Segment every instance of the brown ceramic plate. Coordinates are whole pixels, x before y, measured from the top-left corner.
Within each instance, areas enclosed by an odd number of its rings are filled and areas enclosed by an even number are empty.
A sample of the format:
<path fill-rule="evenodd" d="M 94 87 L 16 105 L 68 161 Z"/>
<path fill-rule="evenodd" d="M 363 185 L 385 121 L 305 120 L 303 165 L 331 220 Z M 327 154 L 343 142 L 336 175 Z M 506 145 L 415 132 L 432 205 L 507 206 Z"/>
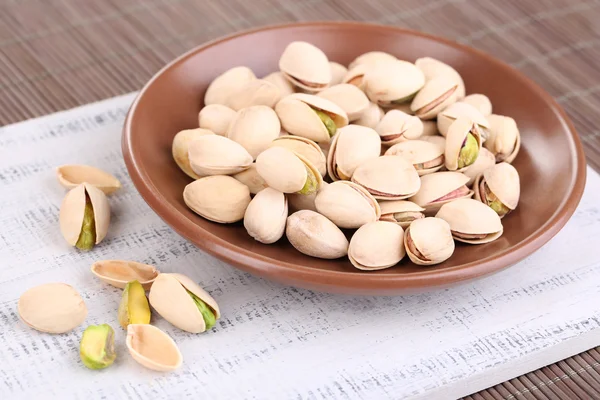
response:
<path fill-rule="evenodd" d="M 350 22 L 325 22 L 296 24 L 263 28 L 233 35 L 201 46 L 183 55 L 162 69 L 142 90 L 131 107 L 125 123 L 122 145 L 125 161 L 133 182 L 145 200 L 162 219 L 181 235 L 209 253 L 245 271 L 286 284 L 323 291 L 383 295 L 422 291 L 480 277 L 506 268 L 537 250 L 561 229 L 574 212 L 584 189 L 586 168 L 583 150 L 572 124 L 559 105 L 541 88 L 512 68 L 484 53 L 440 38 L 399 28 Z M 450 260 L 434 267 L 417 267 L 406 260 L 392 268 L 375 272 L 361 272 L 352 267 L 346 258 L 332 261 L 312 258 L 299 253 L 284 239 L 273 245 L 260 244 L 247 235 L 242 224 L 220 225 L 201 218 L 186 207 L 182 198 L 183 189 L 191 180 L 180 171 L 171 157 L 171 143 L 175 134 L 182 129 L 197 127 L 197 115 L 202 105 L 205 89 L 214 78 L 227 69 L 239 65 L 247 65 L 260 77 L 278 69 L 278 59 L 285 46 L 292 40 L 309 41 L 324 50 L 331 60 L 346 64 L 362 53 L 373 50 L 382 50 L 411 61 L 424 56 L 437 58 L 455 67 L 464 78 L 468 93 L 484 93 L 491 98 L 495 113 L 512 116 L 517 121 L 522 137 L 522 148 L 514 163 L 520 174 L 522 187 L 519 208 L 504 219 L 504 235 L 495 242 L 477 246 L 459 245 Z"/>

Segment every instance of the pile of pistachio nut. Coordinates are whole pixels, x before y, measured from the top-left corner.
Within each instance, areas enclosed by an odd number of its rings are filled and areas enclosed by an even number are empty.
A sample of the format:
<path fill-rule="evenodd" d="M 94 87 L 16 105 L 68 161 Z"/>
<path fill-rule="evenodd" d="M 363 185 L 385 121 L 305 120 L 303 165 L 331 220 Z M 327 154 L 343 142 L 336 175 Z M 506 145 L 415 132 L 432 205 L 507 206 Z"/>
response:
<path fill-rule="evenodd" d="M 519 174 L 511 164 L 520 149 L 520 135 L 514 118 L 492 113 L 492 104 L 485 94 L 466 94 L 463 78 L 451 66 L 428 56 L 411 63 L 379 50 L 362 54 L 346 66 L 329 61 L 325 53 L 310 43 L 296 41 L 288 44 L 279 59 L 279 70 L 259 79 L 247 66 L 235 66 L 215 78 L 206 90 L 198 128 L 183 130 L 175 135 L 172 148 L 173 157 L 181 170 L 195 180 L 184 189 L 183 198 L 189 208 L 206 219 L 220 223 L 234 223 L 242 220 L 249 236 L 265 244 L 274 243 L 286 235 L 289 242 L 299 251 L 310 256 L 331 259 L 347 256 L 355 267 L 362 270 L 378 270 L 394 266 L 407 255 L 413 263 L 420 265 L 438 264 L 450 258 L 455 249 L 455 241 L 476 244 L 491 242 L 503 234 L 502 218 L 516 208 L 520 193 Z"/>

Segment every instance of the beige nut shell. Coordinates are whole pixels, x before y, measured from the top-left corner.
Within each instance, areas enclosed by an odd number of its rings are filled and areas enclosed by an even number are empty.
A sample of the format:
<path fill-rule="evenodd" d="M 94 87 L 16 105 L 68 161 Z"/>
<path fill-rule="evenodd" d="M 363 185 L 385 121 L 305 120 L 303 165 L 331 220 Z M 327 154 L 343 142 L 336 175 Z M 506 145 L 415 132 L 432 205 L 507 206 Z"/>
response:
<path fill-rule="evenodd" d="M 385 153 L 385 155 L 391 155 L 403 157 L 405 159 L 415 166 L 419 175 L 420 176 L 435 172 L 442 168 L 444 164 L 443 160 L 444 150 L 434 143 L 420 140 L 410 140 L 408 141 L 400 142 L 389 148 Z M 422 169 L 417 168 L 417 164 L 422 164 L 436 159 L 440 159 L 439 165 L 430 168 Z"/>
<path fill-rule="evenodd" d="M 244 66 L 236 66 L 224 72 L 218 76 L 211 82 L 206 91 L 204 99 L 204 105 L 217 104 L 227 105 L 227 100 L 231 94 L 238 90 L 243 85 L 248 82 L 256 79 L 256 77 L 252 71 L 252 70 Z"/>
<path fill-rule="evenodd" d="M 262 177 L 257 173 L 256 163 L 253 163 L 249 168 L 243 171 L 236 174 L 232 175 L 232 177 L 247 186 L 251 194 L 256 194 L 267 187 L 268 187 L 266 183 Z"/>
<path fill-rule="evenodd" d="M 358 269 L 368 271 L 380 270 L 394 266 L 402 260 L 406 254 L 404 244 L 404 231 L 401 226 L 391 222 L 381 221 L 375 221 L 362 226 L 355 232 L 350 241 L 348 252 L 348 257 L 351 263 Z"/>
<path fill-rule="evenodd" d="M 413 140 L 419 138 L 423 132 L 423 123 L 419 118 L 395 109 L 393 109 L 386 112 L 386 113 L 377 125 L 375 129 L 380 136 L 382 144 L 388 145 L 390 146 L 405 140 Z"/>
<path fill-rule="evenodd" d="M 486 205 L 474 199 L 466 198 L 462 199 L 458 199 L 443 205 L 435 216 L 445 220 L 450 226 L 452 231 L 464 234 L 486 234 L 487 236 L 482 239 L 466 239 L 458 237 L 453 233 L 455 240 L 467 243 L 474 244 L 486 243 L 495 240 L 502 235 L 503 231 L 501 220 L 497 213 L 492 209 Z"/>
<path fill-rule="evenodd" d="M 237 115 L 236 111 L 224 105 L 218 104 L 211 104 L 201 109 L 198 116 L 199 127 L 210 131 L 215 134 L 226 137 L 228 128 L 231 122 Z"/>
<path fill-rule="evenodd" d="M 437 124 L 438 130 L 442 136 L 446 136 L 449 129 L 453 122 L 459 117 L 467 117 L 475 123 L 481 128 L 485 129 L 489 129 L 490 125 L 488 119 L 481 114 L 476 108 L 469 104 L 461 102 L 457 102 L 452 104 L 437 115 Z"/>
<path fill-rule="evenodd" d="M 230 94 L 226 101 L 225 105 L 236 111 L 242 110 L 247 107 L 262 105 L 271 108 L 281 99 L 281 93 L 278 86 L 268 81 L 260 79 L 256 79 L 245 83 L 239 88 Z"/>
<path fill-rule="evenodd" d="M 258 174 L 264 179 L 268 186 L 284 193 L 295 193 L 301 191 L 307 181 L 308 175 L 307 168 L 311 170 L 317 180 L 317 191 L 322 183 L 322 177 L 317 168 L 305 158 L 298 154 L 286 148 L 278 146 L 270 147 L 259 155 L 256 162 Z"/>
<path fill-rule="evenodd" d="M 438 264 L 450 258 L 455 249 L 455 244 L 451 232 L 450 225 L 441 218 L 427 217 L 428 218 L 418 219 L 412 222 L 406 231 L 404 237 L 404 241 L 407 253 L 412 262 L 418 265 L 431 265 Z M 422 257 L 412 251 L 409 241 L 410 239 Z"/>
<path fill-rule="evenodd" d="M 183 195 L 184 201 L 187 206 L 199 215 L 211 221 L 222 223 L 233 223 L 241 220 L 251 199 L 249 190 L 247 186 L 230 176 L 218 175 L 201 178 L 187 185 L 184 190 Z"/>
<path fill-rule="evenodd" d="M 475 198 L 481 202 L 481 193 L 479 189 L 480 180 L 483 179 L 491 191 L 504 205 L 513 210 L 517 207 L 520 196 L 520 180 L 518 172 L 513 165 L 503 162 L 494 165 L 486 170 L 476 179 L 474 187 Z"/>
<path fill-rule="evenodd" d="M 383 117 L 385 113 L 381 107 L 375 103 L 369 102 L 367 109 L 363 113 L 360 118 L 359 118 L 352 123 L 363 126 L 374 129 Z"/>
<path fill-rule="evenodd" d="M 443 171 L 421 176 L 421 188 L 416 194 L 408 199 L 409 200 L 425 208 L 427 213 L 432 213 L 438 211 L 440 206 L 449 201 L 435 201 L 462 187 L 468 182 L 469 178 L 462 173 L 451 171 Z M 473 191 L 469 191 L 465 196 L 470 197 L 473 195 Z"/>
<path fill-rule="evenodd" d="M 319 191 L 315 199 L 315 206 L 318 212 L 325 216 L 341 228 L 355 229 L 365 224 L 378 220 L 381 214 L 379 205 L 375 199 L 366 189 L 359 185 L 349 181 L 336 181 Z"/>
<path fill-rule="evenodd" d="M 325 176 L 327 172 L 326 157 L 319 145 L 315 142 L 300 136 L 286 135 L 288 136 L 280 136 L 271 142 L 270 147 L 277 146 L 283 147 L 294 152 L 294 153 L 299 154 L 312 163 L 317 169 L 322 176 Z"/>
<path fill-rule="evenodd" d="M 409 62 L 400 60 L 391 60 L 377 63 L 371 66 L 366 72 L 364 77 L 366 88 L 366 93 L 370 100 L 383 106 L 390 105 L 390 102 L 410 97 L 419 91 L 425 85 L 425 77 L 421 71 L 413 64 Z"/>
<path fill-rule="evenodd" d="M 96 187 L 106 194 L 109 195 L 121 188 L 121 183 L 116 177 L 98 168 L 86 165 L 63 165 L 57 168 L 57 177 L 60 184 L 67 189 L 72 189 L 85 182 Z"/>
<path fill-rule="evenodd" d="M 490 126 L 488 139 L 485 143 L 485 147 L 493 153 L 496 157 L 496 161 L 500 162 L 504 161 L 511 164 L 520 150 L 520 134 L 515 120 L 510 117 L 493 114 L 488 117 Z"/>
<path fill-rule="evenodd" d="M 270 143 L 280 135 L 281 127 L 279 119 L 273 109 L 263 105 L 258 105 L 245 108 L 239 111 L 228 128 L 227 137 L 243 146 L 254 159 L 263 151 L 269 147 Z"/>
<path fill-rule="evenodd" d="M 482 94 L 471 94 L 463 98 L 461 102 L 469 104 L 476 108 L 484 117 L 489 117 L 492 113 L 492 104 L 490 100 L 486 95 Z"/>
<path fill-rule="evenodd" d="M 451 66 L 439 60 L 429 57 L 424 57 L 416 60 L 415 65 L 422 71 L 425 76 L 426 80 L 430 80 L 436 77 L 443 76 L 449 77 L 458 84 L 457 97 L 459 100 L 465 97 L 465 85 L 463 80 L 459 73 Z"/>
<path fill-rule="evenodd" d="M 347 83 L 342 83 L 327 88 L 318 93 L 318 96 L 329 100 L 339 106 L 347 115 L 349 121 L 353 121 L 361 117 L 361 116 L 369 106 L 369 100 L 362 90 L 355 86 Z"/>
<path fill-rule="evenodd" d="M 336 62 L 330 61 L 329 63 L 331 71 L 332 78 L 331 79 L 330 86 L 341 84 L 343 81 L 344 76 L 347 74 L 348 70 L 346 67 Z"/>
<path fill-rule="evenodd" d="M 419 176 L 413 165 L 409 162 L 401 157 L 393 156 L 381 156 L 361 164 L 354 172 L 352 177 L 352 181 L 366 188 L 376 199 L 387 200 L 394 200 L 405 199 L 416 194 L 419 190 L 421 183 Z"/>
<path fill-rule="evenodd" d="M 457 101 L 458 84 L 453 80 L 446 76 L 438 76 L 426 82 L 422 89 L 416 95 L 411 104 L 411 111 L 418 117 L 424 120 L 430 120 L 435 118 L 437 114 L 453 103 Z"/>
<path fill-rule="evenodd" d="M 115 287 L 124 289 L 129 281 L 137 280 L 143 286 L 145 290 L 149 290 L 152 284 L 160 272 L 153 266 L 133 261 L 117 260 L 102 260 L 94 263 L 91 267 L 91 272 L 102 281 Z"/>
<path fill-rule="evenodd" d="M 372 159 L 379 157 L 381 152 L 381 141 L 379 136 L 375 130 L 365 127 L 351 124 L 338 130 L 337 134 L 333 137 L 327 159 L 327 168 L 330 178 L 334 181 L 342 179 L 350 179 L 353 175 L 357 167 Z"/>
<path fill-rule="evenodd" d="M 266 188 L 258 193 L 252 200 L 248 206 L 244 218 L 244 226 L 249 235 L 261 243 L 270 244 L 279 240 L 284 235 L 286 221 L 288 216 L 288 203 L 284 194 L 272 188 Z"/>
<path fill-rule="evenodd" d="M 290 243 L 299 251 L 304 254 L 314 257 L 326 259 L 335 259 L 347 255 L 348 247 L 348 241 L 341 230 L 332 222 L 324 216 L 316 212 L 309 210 L 301 210 L 292 214 L 288 217 L 286 229 L 286 235 Z"/>
<path fill-rule="evenodd" d="M 86 183 L 83 183 L 72 189 L 67 193 L 61 205 L 59 217 L 59 221 L 61 232 L 69 245 L 75 246 L 81 233 L 84 216 L 86 200 L 86 191 L 90 199 L 93 208 L 96 233 L 96 239 L 95 244 L 100 243 L 106 236 L 110 222 L 110 209 L 107 197 L 100 189 Z"/>
<path fill-rule="evenodd" d="M 328 59 L 324 52 L 310 43 L 302 41 L 295 41 L 288 44 L 281 56 L 279 62 L 279 69 L 292 84 L 304 90 L 311 92 L 317 92 L 328 86 L 332 80 L 331 70 Z M 312 85 L 305 85 L 309 83 Z"/>
<path fill-rule="evenodd" d="M 129 324 L 127 328 L 126 346 L 130 354 L 134 360 L 144 367 L 155 371 L 164 372 L 168 372 L 178 369 L 181 365 L 183 361 L 183 357 L 179 349 L 176 344 L 170 336 L 155 326 L 148 324 Z"/>
<path fill-rule="evenodd" d="M 191 167 L 188 152 L 190 143 L 197 139 L 206 135 L 213 135 L 215 132 L 201 128 L 194 129 L 188 129 L 178 132 L 175 136 L 172 143 L 172 156 L 178 166 L 185 174 L 194 179 L 198 179 L 202 177 L 194 172 Z"/>
<path fill-rule="evenodd" d="M 290 94 L 293 94 L 295 91 L 294 87 L 290 81 L 286 79 L 283 73 L 279 71 L 269 74 L 261 79 L 273 84 L 278 87 L 280 94 L 280 99 Z"/>
<path fill-rule="evenodd" d="M 469 179 L 466 186 L 471 186 L 477 177 L 487 169 L 494 166 L 496 162 L 495 157 L 491 152 L 484 147 L 482 147 L 477 158 L 473 164 L 463 172 Z"/>
<path fill-rule="evenodd" d="M 453 171 L 457 170 L 461 172 L 466 170 L 471 166 L 469 165 L 459 169 L 458 166 L 459 155 L 463 144 L 468 135 L 471 134 L 475 139 L 478 145 L 478 151 L 482 148 L 481 134 L 478 125 L 468 118 L 466 117 L 458 117 L 452 124 L 449 129 L 446 137 L 445 160 L 446 170 Z"/>

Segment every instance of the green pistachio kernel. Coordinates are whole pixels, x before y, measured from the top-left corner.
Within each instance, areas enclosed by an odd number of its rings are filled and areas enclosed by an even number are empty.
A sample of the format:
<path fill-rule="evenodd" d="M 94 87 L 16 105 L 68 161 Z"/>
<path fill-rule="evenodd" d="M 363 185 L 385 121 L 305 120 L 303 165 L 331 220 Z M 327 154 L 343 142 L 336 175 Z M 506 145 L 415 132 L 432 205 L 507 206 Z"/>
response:
<path fill-rule="evenodd" d="M 191 297 L 195 303 L 198 309 L 202 315 L 206 326 L 206 330 L 210 329 L 214 326 L 216 322 L 216 318 L 214 313 L 208 305 L 194 294 L 186 289 L 186 290 Z"/>
<path fill-rule="evenodd" d="M 499 216 L 503 216 L 507 214 L 511 211 L 508 207 L 503 204 L 500 200 L 496 199 L 497 200 L 489 201 L 488 199 L 488 206 L 494 210 Z"/>
<path fill-rule="evenodd" d="M 307 178 L 305 183 L 303 187 L 298 193 L 304 195 L 309 195 L 315 193 L 318 189 L 318 179 L 314 173 L 309 167 L 305 165 L 306 170 L 307 174 Z"/>
<path fill-rule="evenodd" d="M 331 138 L 332 137 L 333 137 L 337 131 L 337 127 L 335 123 L 331 117 L 326 113 L 322 111 L 315 109 L 313 109 L 315 112 L 319 117 L 325 126 Z"/>
<path fill-rule="evenodd" d="M 116 358 L 116 354 L 114 348 L 114 331 L 110 325 L 105 324 L 99 325 L 90 325 L 83 333 L 80 345 L 80 356 L 83 363 L 88 368 L 96 370 L 105 368 L 113 364 Z"/>
<path fill-rule="evenodd" d="M 94 247 L 96 240 L 96 231 L 93 206 L 90 199 L 86 191 L 86 199 L 83 222 L 81 231 L 78 239 L 76 243 L 76 247 L 82 250 L 90 250 Z"/>
<path fill-rule="evenodd" d="M 121 302 L 118 309 L 118 319 L 121 326 L 126 329 L 129 324 L 150 324 L 151 313 L 148 301 L 146 297 L 144 288 L 139 281 L 135 280 L 127 283 L 123 293 Z"/>
<path fill-rule="evenodd" d="M 459 169 L 463 168 L 470 165 L 474 163 L 478 156 L 479 152 L 479 145 L 476 139 L 473 135 L 469 133 L 466 138 L 465 142 L 459 153 L 458 166 Z"/>

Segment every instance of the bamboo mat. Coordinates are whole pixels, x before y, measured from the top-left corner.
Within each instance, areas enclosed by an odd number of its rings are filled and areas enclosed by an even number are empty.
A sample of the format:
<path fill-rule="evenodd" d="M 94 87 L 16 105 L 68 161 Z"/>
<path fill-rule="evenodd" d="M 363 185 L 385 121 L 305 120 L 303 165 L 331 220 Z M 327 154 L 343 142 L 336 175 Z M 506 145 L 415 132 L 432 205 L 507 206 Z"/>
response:
<path fill-rule="evenodd" d="M 590 165 L 600 169 L 600 30 L 600 0 L 348 0 L 263 0 L 241 1 L 179 0 L 0 0 L 0 126 L 65 109 L 139 89 L 165 63 L 189 49 L 211 39 L 240 30 L 263 25 L 293 21 L 320 20 L 360 20 L 406 27 L 446 37 L 488 52 L 519 69 L 555 96 L 573 120 L 581 136 Z M 473 400 L 507 399 L 600 399 L 600 347 L 466 397 Z"/>

